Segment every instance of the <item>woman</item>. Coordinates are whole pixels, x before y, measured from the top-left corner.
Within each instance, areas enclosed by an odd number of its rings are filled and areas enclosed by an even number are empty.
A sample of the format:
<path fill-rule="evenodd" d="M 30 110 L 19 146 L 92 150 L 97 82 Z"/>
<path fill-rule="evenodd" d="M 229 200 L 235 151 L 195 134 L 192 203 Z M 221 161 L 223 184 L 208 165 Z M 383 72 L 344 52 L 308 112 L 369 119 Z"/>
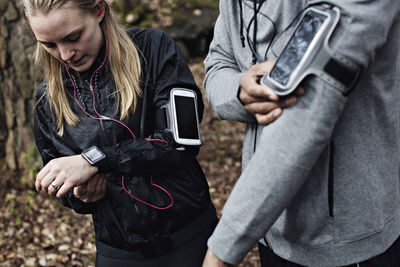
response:
<path fill-rule="evenodd" d="M 200 266 L 206 250 L 206 242 L 216 223 L 215 209 L 211 202 L 205 177 L 196 159 L 198 147 L 182 147 L 175 143 L 171 133 L 158 124 L 160 111 L 168 101 L 170 90 L 175 87 L 189 88 L 196 91 L 200 115 L 203 110 L 202 98 L 182 55 L 170 37 L 157 30 L 124 29 L 118 25 L 106 1 L 102 0 L 23 0 L 26 16 L 37 41 L 36 61 L 43 66 L 46 79 L 37 89 L 37 103 L 35 107 L 35 134 L 37 145 L 45 165 L 36 178 L 36 188 L 57 196 L 61 203 L 79 213 L 92 213 L 96 237 L 97 256 L 95 266 Z"/>

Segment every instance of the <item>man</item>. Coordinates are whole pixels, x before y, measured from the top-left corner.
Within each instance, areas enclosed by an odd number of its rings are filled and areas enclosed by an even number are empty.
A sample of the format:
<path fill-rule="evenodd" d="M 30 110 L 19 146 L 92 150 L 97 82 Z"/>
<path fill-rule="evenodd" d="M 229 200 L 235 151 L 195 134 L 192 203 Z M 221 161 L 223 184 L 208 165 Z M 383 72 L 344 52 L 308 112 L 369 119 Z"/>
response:
<path fill-rule="evenodd" d="M 400 4 L 398 0 L 354 0 L 300 1 L 286 0 L 252 1 L 220 0 L 220 16 L 216 23 L 214 37 L 205 64 L 206 69 L 205 88 L 210 103 L 220 118 L 244 122 L 247 126 L 243 147 L 243 171 L 224 208 L 220 222 L 208 242 L 209 250 L 202 266 L 226 266 L 239 263 L 258 240 L 262 266 L 368 266 L 399 266 L 400 241 L 396 242 L 400 233 L 399 127 L 400 71 Z M 341 17 L 329 41 L 330 47 L 355 64 L 362 67 L 361 75 L 351 91 L 346 91 L 316 76 L 308 76 L 301 85 L 305 92 L 291 108 L 281 109 L 285 100 L 294 103 L 295 98 L 278 98 L 271 88 L 259 84 L 260 77 L 270 71 L 273 61 L 284 48 L 302 12 L 311 5 L 321 8 L 327 3 L 340 9 Z"/>

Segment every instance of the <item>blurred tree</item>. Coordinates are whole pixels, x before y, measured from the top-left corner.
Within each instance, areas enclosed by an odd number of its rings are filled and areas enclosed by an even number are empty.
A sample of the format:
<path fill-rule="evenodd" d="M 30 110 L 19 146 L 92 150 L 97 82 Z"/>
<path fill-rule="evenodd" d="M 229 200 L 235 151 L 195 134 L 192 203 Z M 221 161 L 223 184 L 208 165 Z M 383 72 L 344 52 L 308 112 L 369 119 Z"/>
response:
<path fill-rule="evenodd" d="M 121 23 L 128 27 L 159 28 L 165 31 L 172 36 L 184 52 L 186 58 L 199 57 L 205 56 L 210 42 L 212 38 L 214 24 L 218 14 L 218 0 L 121 0 L 111 0 L 112 8 L 119 13 Z"/>
<path fill-rule="evenodd" d="M 27 169 L 29 163 L 26 156 L 34 150 L 34 139 L 32 130 L 34 82 L 32 55 L 35 43 L 34 39 L 30 31 L 26 26 L 26 21 L 19 1 L 11 0 L 1 0 L 0 3 L 0 104 L 0 172 L 7 170 L 15 171 Z M 5 176 L 0 176 L 0 184 L 5 185 Z"/>

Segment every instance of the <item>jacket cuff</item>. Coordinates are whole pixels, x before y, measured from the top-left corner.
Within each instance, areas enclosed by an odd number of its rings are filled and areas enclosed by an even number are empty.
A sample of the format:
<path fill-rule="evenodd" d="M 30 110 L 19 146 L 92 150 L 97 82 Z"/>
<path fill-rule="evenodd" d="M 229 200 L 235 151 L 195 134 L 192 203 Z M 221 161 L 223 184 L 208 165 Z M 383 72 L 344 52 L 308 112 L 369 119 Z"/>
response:
<path fill-rule="evenodd" d="M 205 89 L 210 103 L 213 109 L 216 113 L 220 119 L 227 120 L 231 120 L 243 122 L 250 122 L 255 121 L 255 117 L 249 112 L 245 109 L 243 105 L 239 99 L 239 81 L 243 73 L 234 73 L 236 74 L 226 75 L 227 78 L 217 82 L 215 80 L 212 85 L 208 85 L 214 89 Z M 222 89 L 224 92 L 220 93 Z"/>
<path fill-rule="evenodd" d="M 233 105 L 235 110 L 238 110 L 238 114 L 239 118 L 243 118 L 244 122 L 252 121 L 256 119 L 255 118 L 254 115 L 253 115 L 245 109 L 243 103 L 239 100 L 240 88 L 239 81 L 243 73 L 239 73 L 233 76 L 232 75 L 232 80 L 229 82 L 231 83 L 229 86 L 234 89 L 232 89 L 234 93 L 230 94 L 229 92 L 226 97 L 231 99 L 227 100 Z M 232 113 L 232 110 L 227 110 L 228 113 Z M 229 114 L 225 115 L 226 116 L 230 116 L 230 114 Z"/>
<path fill-rule="evenodd" d="M 99 148 L 106 156 L 104 159 L 95 164 L 96 167 L 98 167 L 98 172 L 101 173 L 110 173 L 115 171 L 117 165 L 117 161 L 116 154 L 114 151 L 113 147 L 99 147 Z"/>
<path fill-rule="evenodd" d="M 257 241 L 254 239 L 247 236 L 241 236 L 234 231 L 225 221 L 223 217 L 219 222 L 211 237 L 209 239 L 207 244 L 210 250 L 219 258 L 225 262 L 232 264 L 239 264 L 247 254 L 253 247 Z"/>
<path fill-rule="evenodd" d="M 57 199 L 64 207 L 68 207 L 73 209 L 76 213 L 81 214 L 93 214 L 96 209 L 98 205 L 98 201 L 94 202 L 86 203 L 75 197 L 74 193 L 72 188 L 65 196 L 61 198 L 57 198 Z"/>

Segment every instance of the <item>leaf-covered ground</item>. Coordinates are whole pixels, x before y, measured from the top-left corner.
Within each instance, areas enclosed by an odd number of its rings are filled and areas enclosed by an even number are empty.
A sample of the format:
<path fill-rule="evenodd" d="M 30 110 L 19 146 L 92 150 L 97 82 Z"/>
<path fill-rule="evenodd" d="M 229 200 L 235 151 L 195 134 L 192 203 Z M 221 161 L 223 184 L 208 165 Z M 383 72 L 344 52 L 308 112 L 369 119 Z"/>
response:
<path fill-rule="evenodd" d="M 0 266 L 4 267 L 27 266 L 51 266 L 55 267 L 72 266 L 94 266 L 95 252 L 93 228 L 90 215 L 78 215 L 67 209 L 61 207 L 55 199 L 43 193 L 37 193 L 32 190 L 20 189 L 0 188 Z M 204 144 L 198 158 L 203 168 L 209 182 L 212 199 L 217 208 L 219 214 L 241 171 L 241 148 L 244 130 L 244 125 L 238 123 L 218 120 L 215 114 L 210 108 L 205 98 L 204 99 L 206 106 L 201 132 Z M 203 66 L 200 60 L 190 65 L 197 83 L 201 88 L 204 75 Z M 244 267 L 259 266 L 258 255 L 254 248 L 239 266 Z"/>

